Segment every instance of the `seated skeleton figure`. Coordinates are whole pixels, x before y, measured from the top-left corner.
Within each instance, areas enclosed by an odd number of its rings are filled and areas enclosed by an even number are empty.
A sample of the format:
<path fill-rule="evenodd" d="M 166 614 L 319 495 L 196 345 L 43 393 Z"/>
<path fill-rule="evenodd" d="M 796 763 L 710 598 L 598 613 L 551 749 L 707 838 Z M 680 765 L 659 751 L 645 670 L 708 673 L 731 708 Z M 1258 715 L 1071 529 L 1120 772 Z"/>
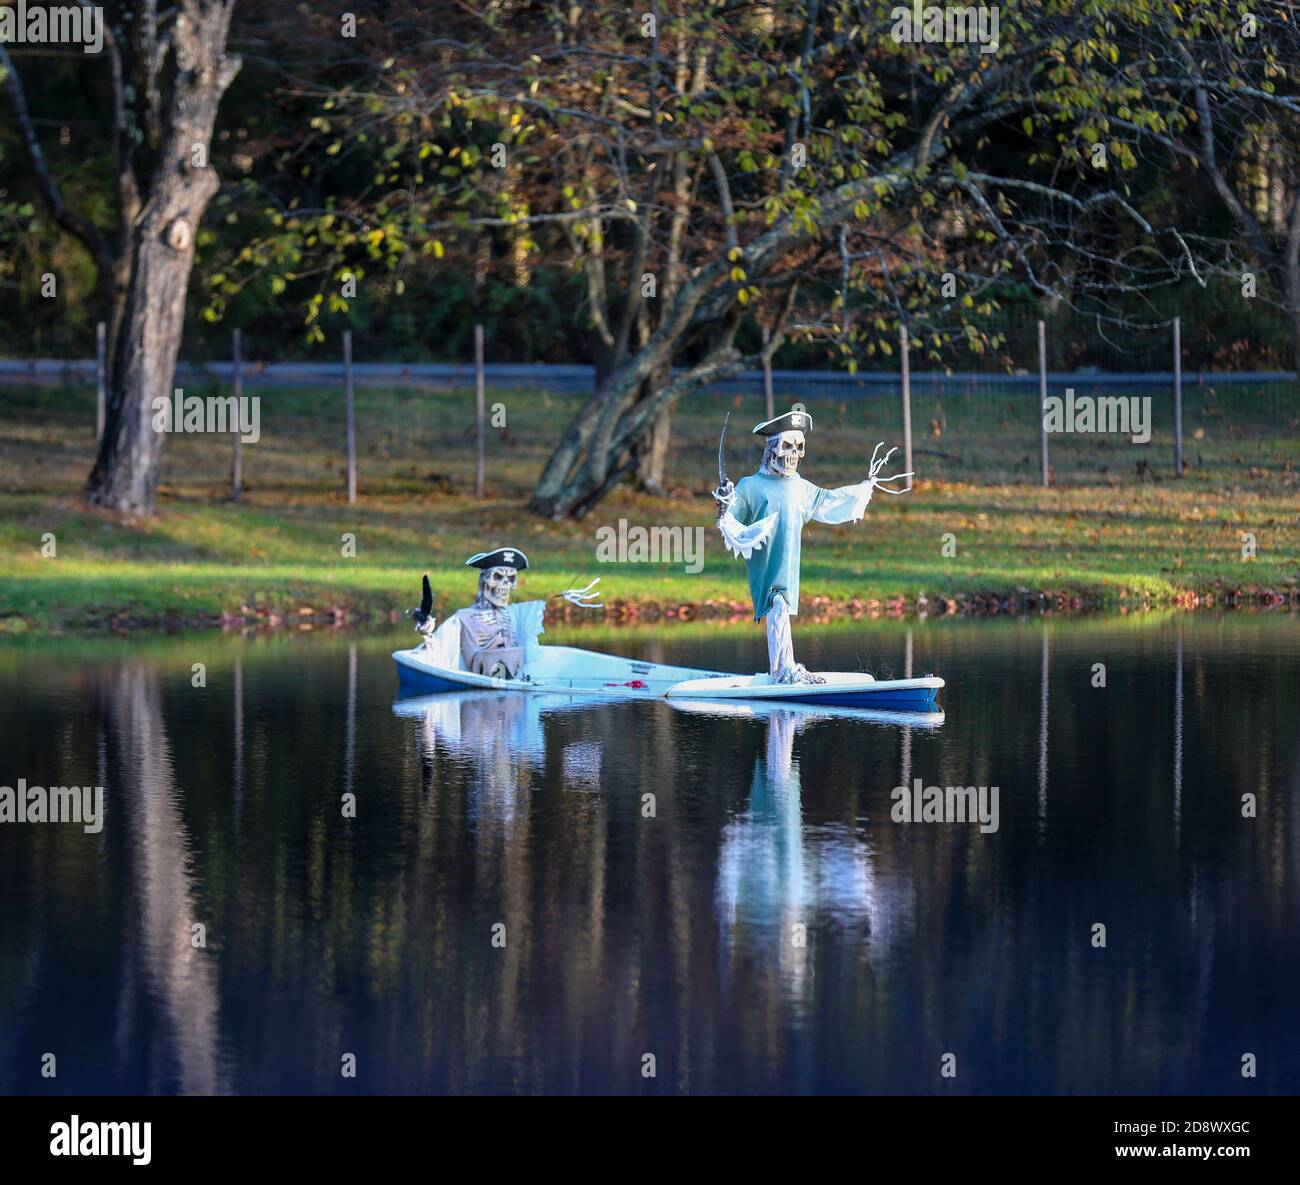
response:
<path fill-rule="evenodd" d="M 458 611 L 455 616 L 460 622 L 461 650 L 467 666 L 472 672 L 498 678 L 517 678 L 521 672 L 524 659 L 524 638 L 520 637 L 521 630 L 530 628 L 536 615 L 538 626 L 545 602 L 523 602 L 511 613 L 510 598 L 516 587 L 518 569 L 528 567 L 527 556 L 510 548 L 491 553 L 482 553 L 470 559 L 466 564 L 480 568 L 477 596 L 472 606 Z M 528 612 L 535 604 L 539 611 L 535 614 Z"/>
<path fill-rule="evenodd" d="M 527 555 L 518 548 L 503 547 L 471 556 L 465 565 L 479 569 L 477 596 L 472 605 L 454 613 L 436 630 L 432 613 L 432 593 L 425 576 L 423 603 L 412 614 L 416 630 L 425 637 L 425 645 L 444 666 L 453 663 L 457 645 L 465 668 L 473 673 L 501 679 L 523 678 L 525 662 L 542 631 L 546 600 L 509 603 L 517 585 L 518 572 L 529 567 Z M 601 608 L 594 600 L 597 578 L 581 589 L 570 589 L 558 594 L 571 603 L 584 608 Z"/>

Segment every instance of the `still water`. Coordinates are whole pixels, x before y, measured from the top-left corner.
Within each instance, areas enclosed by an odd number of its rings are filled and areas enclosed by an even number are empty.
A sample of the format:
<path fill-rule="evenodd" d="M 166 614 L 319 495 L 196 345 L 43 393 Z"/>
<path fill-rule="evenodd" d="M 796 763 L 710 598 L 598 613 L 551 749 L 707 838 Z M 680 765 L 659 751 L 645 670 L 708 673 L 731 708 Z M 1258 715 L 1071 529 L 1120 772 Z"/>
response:
<path fill-rule="evenodd" d="M 0 646 L 0 786 L 103 785 L 103 831 L 67 824 L 0 824 L 0 1093 L 427 1092 L 1276 1093 L 1300 1090 L 1300 617 L 1234 616 L 858 624 L 796 629 L 796 652 L 812 667 L 945 676 L 942 720 L 896 721 L 792 710 L 723 713 L 650 702 L 598 705 L 485 693 L 400 702 L 390 652 L 410 636 L 9 641 Z M 718 669 L 757 670 L 764 662 L 762 631 L 745 624 L 564 637 L 573 644 Z M 922 783 L 998 787 L 998 825 L 894 822 L 892 789 Z M 1242 1078 L 1243 1055 L 1254 1054 L 1258 1076 Z M 355 1055 L 356 1078 L 341 1077 L 344 1054 Z"/>

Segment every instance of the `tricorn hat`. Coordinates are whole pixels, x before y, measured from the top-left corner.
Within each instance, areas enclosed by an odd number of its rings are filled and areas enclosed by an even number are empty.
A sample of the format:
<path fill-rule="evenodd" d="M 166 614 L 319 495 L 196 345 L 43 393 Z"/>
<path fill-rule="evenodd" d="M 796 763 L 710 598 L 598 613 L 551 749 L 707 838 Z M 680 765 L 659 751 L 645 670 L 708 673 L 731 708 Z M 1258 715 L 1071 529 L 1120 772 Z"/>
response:
<path fill-rule="evenodd" d="M 774 436 L 787 431 L 801 431 L 806 433 L 812 430 L 812 416 L 805 411 L 794 410 L 756 425 L 753 430 L 753 434 L 768 437 Z"/>
<path fill-rule="evenodd" d="M 518 548 L 502 547 L 492 550 L 475 554 L 466 561 L 466 566 L 482 569 L 488 569 L 496 567 L 511 567 L 521 571 L 529 567 L 526 554 Z"/>

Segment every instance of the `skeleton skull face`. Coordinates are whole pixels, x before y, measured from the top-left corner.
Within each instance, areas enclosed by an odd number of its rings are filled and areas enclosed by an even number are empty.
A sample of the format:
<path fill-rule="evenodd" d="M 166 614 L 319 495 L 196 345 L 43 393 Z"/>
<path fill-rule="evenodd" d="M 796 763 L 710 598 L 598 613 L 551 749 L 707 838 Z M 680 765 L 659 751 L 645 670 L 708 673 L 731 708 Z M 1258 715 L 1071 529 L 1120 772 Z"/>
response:
<path fill-rule="evenodd" d="M 515 588 L 517 579 L 517 571 L 514 567 L 498 566 L 486 570 L 480 577 L 479 592 L 480 597 L 496 608 L 503 609 L 508 606 L 511 595 Z"/>
<path fill-rule="evenodd" d="M 796 430 L 780 432 L 768 446 L 768 463 L 772 472 L 778 476 L 791 477 L 795 476 L 806 449 L 804 432 Z"/>

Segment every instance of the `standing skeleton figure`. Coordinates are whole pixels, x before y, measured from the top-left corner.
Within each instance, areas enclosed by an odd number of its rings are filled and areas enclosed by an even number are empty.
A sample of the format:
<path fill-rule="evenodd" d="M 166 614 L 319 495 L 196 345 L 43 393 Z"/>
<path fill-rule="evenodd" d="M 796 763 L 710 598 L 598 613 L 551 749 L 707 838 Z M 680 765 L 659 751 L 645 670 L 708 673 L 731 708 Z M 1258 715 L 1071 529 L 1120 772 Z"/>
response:
<path fill-rule="evenodd" d="M 746 561 L 756 622 L 766 618 L 770 679 L 780 683 L 819 683 L 825 681 L 794 660 L 789 619 L 798 612 L 802 528 L 809 521 L 836 524 L 861 520 L 875 487 L 894 494 L 903 493 L 882 483 L 912 474 L 881 478 L 879 473 L 894 452 L 877 459 L 881 445 L 877 445 L 866 481 L 828 491 L 799 476 L 798 469 L 806 451 L 806 433 L 812 430 L 812 416 L 798 409 L 757 425 L 752 432 L 767 438 L 759 471 L 734 484 L 723 479 L 714 494 L 719 510 L 718 527 L 729 550 Z"/>
<path fill-rule="evenodd" d="M 425 637 L 425 646 L 444 667 L 460 665 L 473 673 L 501 679 L 523 678 L 525 664 L 542 631 L 546 600 L 510 603 L 519 571 L 529 568 L 527 555 L 517 548 L 499 548 L 471 556 L 465 565 L 480 569 L 477 594 L 472 606 L 455 612 L 437 629 L 432 614 L 432 594 L 426 577 L 423 605 L 412 614 L 416 630 Z M 581 608 L 601 608 L 594 600 L 596 579 L 581 589 L 569 589 L 558 595 Z"/>

